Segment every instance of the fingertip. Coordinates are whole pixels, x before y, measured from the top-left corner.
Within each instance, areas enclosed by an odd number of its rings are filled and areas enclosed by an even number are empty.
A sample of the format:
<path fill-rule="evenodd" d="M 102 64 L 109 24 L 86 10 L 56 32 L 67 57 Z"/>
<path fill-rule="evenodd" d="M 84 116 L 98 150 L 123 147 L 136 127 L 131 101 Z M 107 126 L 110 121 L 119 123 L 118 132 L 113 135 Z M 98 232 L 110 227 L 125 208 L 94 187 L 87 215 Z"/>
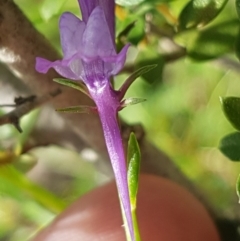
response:
<path fill-rule="evenodd" d="M 209 215 L 201 203 L 186 190 L 178 185 L 166 179 L 148 175 L 141 175 L 140 180 L 137 211 L 139 225 L 142 241 L 157 241 L 161 240 L 168 241 L 220 241 L 219 237 L 215 227 Z M 108 184 L 96 189 L 82 197 L 74 203 L 61 214 L 55 220 L 50 226 L 37 235 L 33 241 L 77 241 L 81 240 L 86 241 L 99 241 L 103 240 L 114 241 L 124 241 L 125 237 L 117 193 L 115 183 L 112 182 Z"/>

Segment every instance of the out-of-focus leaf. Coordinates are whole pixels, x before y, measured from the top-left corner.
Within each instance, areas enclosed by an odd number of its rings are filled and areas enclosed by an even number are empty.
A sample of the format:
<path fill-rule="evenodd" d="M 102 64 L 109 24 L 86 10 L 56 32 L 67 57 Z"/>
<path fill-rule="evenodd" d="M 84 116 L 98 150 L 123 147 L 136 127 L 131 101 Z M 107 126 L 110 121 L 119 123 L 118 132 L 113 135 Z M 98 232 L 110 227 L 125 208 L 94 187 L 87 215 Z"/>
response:
<path fill-rule="evenodd" d="M 49 0 L 44 0 L 44 1 L 40 10 L 40 12 L 42 16 L 43 19 L 47 21 L 53 17 L 53 16 L 58 14 L 60 10 L 63 5 L 67 0 L 59 0 L 55 1 Z"/>
<path fill-rule="evenodd" d="M 120 50 L 124 47 L 127 37 L 131 31 L 135 26 L 135 22 L 136 21 L 132 22 L 127 25 L 126 26 L 118 35 L 116 40 L 117 44 L 116 42 L 117 51 L 120 52 Z"/>
<path fill-rule="evenodd" d="M 204 26 L 216 17 L 224 7 L 228 1 L 229 0 L 191 0 L 185 7 L 182 11 L 179 18 L 179 28 L 180 30 Z"/>
<path fill-rule="evenodd" d="M 134 26 L 133 28 L 129 33 L 127 38 L 129 42 L 133 44 L 134 45 L 136 45 L 142 40 L 145 35 L 145 23 L 144 18 L 138 18 L 135 24 L 135 28 Z"/>
<path fill-rule="evenodd" d="M 187 55 L 191 58 L 195 60 L 202 61 L 210 59 L 215 58 L 224 54 L 234 51 L 234 45 L 238 31 L 239 25 L 239 21 L 235 19 L 236 20 L 231 20 L 227 22 L 221 23 L 215 26 L 199 31 L 192 30 L 185 32 L 183 32 L 176 36 L 175 41 L 181 45 L 187 48 Z"/>
<path fill-rule="evenodd" d="M 240 61 L 240 24 L 239 27 L 238 33 L 236 37 L 235 45 L 235 49 L 236 55 Z"/>
<path fill-rule="evenodd" d="M 240 21 L 240 0 L 235 0 L 235 4 L 238 16 L 238 17 Z"/>
<path fill-rule="evenodd" d="M 175 1 L 173 0 L 116 0 L 116 2 L 118 5 L 125 6 L 131 6 L 143 3 L 157 3 L 166 2 Z"/>
<path fill-rule="evenodd" d="M 21 133 L 18 135 L 17 142 L 15 149 L 15 154 L 18 155 L 21 153 L 22 149 L 23 146 L 29 137 L 30 134 L 34 127 L 39 115 L 39 110 L 35 110 L 26 115 L 21 119 L 21 124 L 20 124 L 23 130 L 23 133 Z"/>
<path fill-rule="evenodd" d="M 31 170 L 37 163 L 37 158 L 34 156 L 30 154 L 23 154 L 21 155 L 15 159 L 13 163 L 12 163 L 13 165 L 17 170 L 22 172 L 25 173 Z"/>
<path fill-rule="evenodd" d="M 142 14 L 138 13 L 138 14 L 130 12 L 126 12 L 126 17 L 117 23 L 119 24 L 118 29 L 122 29 L 122 31 L 118 33 L 117 46 L 119 51 L 126 43 L 130 42 L 134 45 L 136 45 L 144 38 L 145 34 L 145 21 L 144 14 Z"/>
<path fill-rule="evenodd" d="M 18 171 L 12 166 L 8 165 L 0 167 L 0 177 L 3 181 L 4 182 L 8 182 L 12 185 L 13 185 L 18 189 L 20 189 L 40 203 L 44 206 L 50 210 L 55 213 L 59 213 L 60 212 L 66 207 L 66 203 L 62 201 L 62 200 L 38 185 L 31 182 L 25 175 Z"/>
<path fill-rule="evenodd" d="M 130 6 L 139 4 L 143 2 L 145 0 L 116 0 L 116 3 L 122 6 Z"/>
<path fill-rule="evenodd" d="M 240 202 L 240 174 L 237 179 L 236 186 L 236 192 L 239 199 L 239 204 Z"/>
<path fill-rule="evenodd" d="M 219 148 L 223 154 L 227 156 L 230 160 L 235 161 L 240 161 L 240 133 L 238 132 L 234 132 L 236 133 L 232 133 L 226 136 L 221 140 Z"/>
<path fill-rule="evenodd" d="M 227 98 L 222 98 L 220 99 L 224 113 L 227 118 L 234 127 L 238 130 L 240 130 L 240 98 L 238 97 L 225 97 Z"/>

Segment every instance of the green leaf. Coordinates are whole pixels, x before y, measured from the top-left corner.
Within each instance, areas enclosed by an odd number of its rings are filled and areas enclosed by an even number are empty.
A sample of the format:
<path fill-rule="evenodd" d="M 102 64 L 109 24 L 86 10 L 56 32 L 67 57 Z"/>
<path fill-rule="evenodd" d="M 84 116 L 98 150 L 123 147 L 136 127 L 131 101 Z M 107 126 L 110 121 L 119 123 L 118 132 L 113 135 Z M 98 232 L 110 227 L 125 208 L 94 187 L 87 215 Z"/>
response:
<path fill-rule="evenodd" d="M 134 105 L 145 101 L 147 100 L 143 98 L 138 98 L 130 97 L 132 98 L 128 98 L 122 101 L 121 103 L 121 107 L 125 107 L 130 105 Z"/>
<path fill-rule="evenodd" d="M 23 131 L 23 132 L 18 134 L 16 146 L 14 147 L 14 151 L 16 155 L 17 156 L 21 154 L 23 146 L 27 141 L 38 119 L 39 115 L 39 109 L 32 111 L 23 117 L 20 122 L 20 125 Z"/>
<path fill-rule="evenodd" d="M 116 2 L 118 5 L 125 6 L 130 6 L 139 4 L 143 2 L 145 0 L 116 0 Z"/>
<path fill-rule="evenodd" d="M 237 12 L 237 14 L 240 21 L 240 0 L 235 0 L 235 4 Z"/>
<path fill-rule="evenodd" d="M 66 203 L 56 196 L 50 192 L 39 186 L 30 181 L 25 175 L 18 171 L 12 166 L 8 165 L 0 167 L 0 174 L 1 182 L 3 181 L 2 180 L 7 183 L 9 182 L 9 183 L 17 188 L 17 190 L 19 189 L 33 198 L 38 202 L 40 203 L 48 209 L 55 213 L 61 213 L 66 206 Z"/>
<path fill-rule="evenodd" d="M 234 132 L 236 133 L 232 133 L 226 136 L 221 140 L 219 148 L 223 154 L 227 156 L 230 160 L 235 161 L 240 161 L 240 133 L 238 132 Z"/>
<path fill-rule="evenodd" d="M 55 1 L 49 0 L 44 0 L 41 8 L 40 11 L 42 18 L 47 21 L 51 19 L 51 18 L 59 13 L 63 5 L 66 1 L 67 0 L 59 0 Z"/>
<path fill-rule="evenodd" d="M 118 22 L 118 29 L 123 29 L 122 31 L 118 33 L 117 42 L 117 50 L 120 51 L 125 44 L 130 42 L 131 44 L 136 46 L 144 37 L 146 33 L 145 32 L 145 18 L 143 13 L 137 13 L 130 11 L 127 12 L 127 17 L 122 20 Z"/>
<path fill-rule="evenodd" d="M 126 82 L 130 82 L 131 83 L 139 77 L 147 73 L 153 69 L 157 67 L 157 64 L 153 64 L 151 65 L 147 65 L 142 67 L 137 70 L 131 75 L 130 75 L 126 81 Z"/>
<path fill-rule="evenodd" d="M 227 53 L 234 51 L 234 43 L 236 42 L 239 26 L 239 20 L 233 19 L 205 29 L 201 31 L 191 30 L 183 32 L 179 34 L 175 37 L 175 41 L 179 44 L 183 46 L 187 49 L 187 55 L 194 60 L 203 61 L 215 58 Z"/>
<path fill-rule="evenodd" d="M 125 82 L 123 84 L 121 88 L 119 89 L 120 93 L 121 93 L 119 98 L 122 99 L 125 95 L 127 91 L 133 82 L 139 77 L 145 74 L 153 69 L 157 67 L 157 65 L 155 64 L 151 65 L 147 65 L 142 67 L 137 70 L 127 78 Z"/>
<path fill-rule="evenodd" d="M 31 170 L 37 163 L 37 158 L 34 156 L 28 153 L 29 154 L 23 154 L 16 158 L 13 162 L 14 163 L 12 163 L 15 168 L 19 171 L 23 173 L 25 173 Z"/>
<path fill-rule="evenodd" d="M 139 175 L 140 167 L 141 155 L 138 143 L 136 137 L 133 132 L 132 134 L 131 132 L 130 137 L 128 143 L 128 151 L 127 155 L 128 167 L 128 182 L 130 201 L 132 213 L 132 217 L 134 229 L 135 239 L 136 241 L 140 241 L 141 240 L 140 236 L 136 214 L 136 204 L 138 188 Z"/>
<path fill-rule="evenodd" d="M 139 175 L 140 165 L 141 156 L 140 151 L 137 140 L 133 132 L 132 134 L 131 132 L 130 137 L 128 143 L 128 152 L 127 156 L 128 166 L 128 181 L 129 189 L 131 204 L 134 207 L 132 208 L 136 208 L 136 199 L 138 188 L 138 179 Z"/>
<path fill-rule="evenodd" d="M 73 88 L 80 91 L 85 94 L 91 98 L 91 97 L 88 92 L 85 86 L 85 85 L 80 82 L 74 82 L 76 81 L 60 78 L 54 78 L 53 81 L 63 85 L 66 86 Z"/>
<path fill-rule="evenodd" d="M 119 5 L 128 7 L 130 6 L 137 5 L 143 3 L 150 3 L 148 2 L 155 3 L 166 2 L 175 1 L 173 0 L 116 0 L 116 3 Z"/>
<path fill-rule="evenodd" d="M 95 107 L 87 106 L 71 106 L 73 107 L 69 107 L 56 109 L 57 112 L 72 113 L 85 113 L 89 114 L 94 112 L 95 110 L 96 112 L 96 108 Z"/>
<path fill-rule="evenodd" d="M 240 98 L 238 97 L 225 97 L 227 98 L 222 98 L 220 99 L 224 113 L 227 118 L 234 127 L 238 130 L 240 130 Z"/>
<path fill-rule="evenodd" d="M 185 6 L 180 15 L 179 20 L 179 30 L 189 29 L 190 28 L 201 27 L 205 25 L 215 18 L 221 11 L 224 7 L 228 1 L 229 0 L 192 0 Z"/>
<path fill-rule="evenodd" d="M 145 80 L 150 84 L 152 84 L 155 82 L 161 82 L 162 78 L 163 68 L 165 64 L 164 58 L 161 56 L 156 56 L 158 57 L 153 56 L 152 57 L 150 53 L 149 55 L 149 51 L 142 51 L 144 52 L 140 52 L 137 59 L 137 68 L 141 69 L 142 68 L 145 66 L 154 66 L 157 68 L 152 68 L 151 70 L 141 74 L 141 77 Z"/>
<path fill-rule="evenodd" d="M 237 179 L 236 186 L 236 192 L 239 199 L 239 204 L 240 202 L 240 174 Z"/>
<path fill-rule="evenodd" d="M 240 25 L 239 27 L 238 34 L 237 34 L 235 42 L 235 50 L 237 58 L 240 60 Z"/>

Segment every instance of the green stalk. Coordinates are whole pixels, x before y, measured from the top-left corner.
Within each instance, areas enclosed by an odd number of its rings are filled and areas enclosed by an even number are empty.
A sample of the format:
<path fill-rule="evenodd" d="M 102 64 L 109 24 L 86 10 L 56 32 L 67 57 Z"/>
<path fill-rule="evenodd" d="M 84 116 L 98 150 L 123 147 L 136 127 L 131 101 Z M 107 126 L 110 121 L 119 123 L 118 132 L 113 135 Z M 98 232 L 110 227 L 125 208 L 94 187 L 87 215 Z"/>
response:
<path fill-rule="evenodd" d="M 7 181 L 23 191 L 24 192 L 30 196 L 49 210 L 57 214 L 64 210 L 66 206 L 66 203 L 61 200 L 57 197 L 45 189 L 38 185 L 32 182 L 25 176 L 14 168 L 12 166 L 8 165 L 9 166 L 4 166 L 0 168 L 0 177 L 5 179 Z"/>

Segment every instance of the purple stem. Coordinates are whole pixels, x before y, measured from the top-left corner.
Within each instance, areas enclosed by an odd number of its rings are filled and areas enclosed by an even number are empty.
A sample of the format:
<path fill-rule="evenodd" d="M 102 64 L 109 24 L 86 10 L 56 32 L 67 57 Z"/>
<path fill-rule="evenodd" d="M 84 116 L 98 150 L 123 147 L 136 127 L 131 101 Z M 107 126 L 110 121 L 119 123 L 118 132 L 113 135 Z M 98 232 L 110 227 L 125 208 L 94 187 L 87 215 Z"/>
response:
<path fill-rule="evenodd" d="M 132 241 L 135 241 L 131 212 L 130 200 L 129 195 L 127 177 L 127 172 L 125 156 L 121 135 L 117 119 L 117 114 L 119 105 L 120 105 L 119 101 L 118 92 L 112 89 L 108 81 L 105 82 L 107 83 L 100 88 L 93 90 L 89 89 L 91 95 L 96 104 L 102 125 L 104 135 L 107 148 L 112 165 L 116 181 L 118 192 L 125 214 L 130 234 Z"/>

